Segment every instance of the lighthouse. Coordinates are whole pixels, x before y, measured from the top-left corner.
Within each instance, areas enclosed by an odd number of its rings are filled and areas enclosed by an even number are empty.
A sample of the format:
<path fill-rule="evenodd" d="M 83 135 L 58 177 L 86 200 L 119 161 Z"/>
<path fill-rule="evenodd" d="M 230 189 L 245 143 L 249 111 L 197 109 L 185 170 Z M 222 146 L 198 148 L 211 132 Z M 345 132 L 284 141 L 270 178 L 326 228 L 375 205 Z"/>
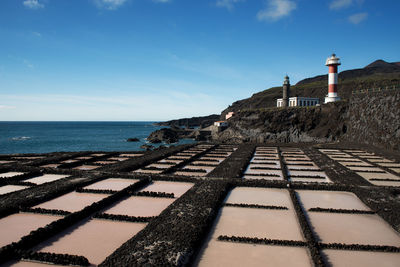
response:
<path fill-rule="evenodd" d="M 333 55 L 331 57 L 327 58 L 326 63 L 325 65 L 329 67 L 328 86 L 329 84 L 328 94 L 325 98 L 325 103 L 333 102 L 341 100 L 339 96 L 338 98 L 337 89 L 338 77 L 338 73 L 337 68 L 338 70 L 338 65 L 341 65 L 340 60 L 335 54 L 331 54 Z"/>
<path fill-rule="evenodd" d="M 288 75 L 286 75 L 284 79 L 285 79 L 283 85 L 283 98 L 282 107 L 287 107 L 289 106 L 290 90 L 290 83 Z"/>

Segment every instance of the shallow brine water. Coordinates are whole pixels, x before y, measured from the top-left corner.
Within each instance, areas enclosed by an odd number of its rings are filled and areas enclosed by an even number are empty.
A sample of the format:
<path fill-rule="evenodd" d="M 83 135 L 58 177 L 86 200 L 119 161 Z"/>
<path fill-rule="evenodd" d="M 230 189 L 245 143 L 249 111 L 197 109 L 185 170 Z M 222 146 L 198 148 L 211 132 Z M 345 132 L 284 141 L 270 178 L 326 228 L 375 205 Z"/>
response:
<path fill-rule="evenodd" d="M 114 190 L 118 191 L 123 189 L 139 181 L 140 180 L 134 179 L 133 179 L 113 178 L 109 178 L 95 183 L 88 186 L 84 187 L 86 189 L 105 190 Z"/>
<path fill-rule="evenodd" d="M 66 254 L 79 255 L 84 256 L 93 264 L 99 264 L 109 255 L 124 243 L 144 228 L 147 224 L 143 223 L 119 222 L 95 219 L 91 219 L 69 228 L 58 235 L 39 245 L 36 249 L 42 252 L 46 252 Z"/>
<path fill-rule="evenodd" d="M 118 215 L 139 216 L 144 217 L 157 216 L 166 208 L 175 201 L 175 199 L 165 198 L 142 197 L 140 196 L 132 196 L 113 205 L 109 208 L 105 209 L 104 212 L 107 213 Z"/>
<path fill-rule="evenodd" d="M 254 204 L 270 206 L 283 206 L 292 209 L 292 205 L 288 191 L 283 189 L 258 188 L 244 187 L 236 187 L 228 194 L 225 202 L 228 203 L 238 204 L 242 203 L 247 204 Z"/>
<path fill-rule="evenodd" d="M 338 267 L 358 266 L 367 267 L 375 267 L 379 266 L 390 267 L 398 267 L 400 263 L 400 253 L 375 252 L 363 251 L 351 251 L 341 250 L 325 249 L 322 253 L 333 266 Z"/>
<path fill-rule="evenodd" d="M 233 236 L 252 237 L 276 239 L 289 240 L 297 240 L 302 241 L 303 239 L 301 232 L 295 213 L 291 210 L 272 210 L 249 208 L 227 207 L 222 207 L 220 215 L 218 219 L 214 234 L 215 239 L 216 238 L 221 235 Z"/>
<path fill-rule="evenodd" d="M 75 212 L 80 210 L 90 205 L 95 202 L 99 201 L 108 196 L 107 194 L 95 194 L 85 193 L 71 192 L 51 200 L 38 205 L 34 206 L 34 208 L 57 209 L 66 211 Z"/>
<path fill-rule="evenodd" d="M 49 182 L 51 182 L 68 177 L 69 177 L 69 175 L 65 175 L 49 174 L 44 174 L 43 176 L 35 177 L 24 181 L 29 182 L 39 185 L 42 184 Z"/>
<path fill-rule="evenodd" d="M 332 213 L 312 212 L 308 212 L 308 216 L 310 217 L 311 223 L 322 242 L 327 243 L 363 244 L 366 245 L 379 245 L 400 246 L 400 235 L 395 231 L 382 219 L 378 215 L 364 214 L 344 214 Z"/>
<path fill-rule="evenodd" d="M 177 198 L 178 198 L 191 188 L 195 184 L 191 183 L 179 182 L 158 181 L 157 181 L 153 181 L 153 183 L 149 185 L 140 191 L 151 191 L 158 192 L 173 193 L 176 199 Z"/>
<path fill-rule="evenodd" d="M 303 206 L 307 210 L 311 208 L 318 208 L 316 207 L 325 208 L 340 209 L 344 209 L 353 210 L 351 209 L 360 210 L 370 210 L 357 196 L 352 193 L 347 192 L 329 191 L 304 190 L 303 190 L 298 190 L 296 191 Z"/>
<path fill-rule="evenodd" d="M 11 243 L 19 241 L 21 237 L 22 237 L 28 234 L 32 231 L 44 226 L 52 222 L 62 218 L 62 216 L 56 216 L 39 214 L 25 213 L 16 213 L 18 214 L 13 214 L 1 219 L 0 220 L 0 248 Z"/>
<path fill-rule="evenodd" d="M 12 185 L 4 185 L 6 186 L 1 186 L 0 189 L 0 195 L 1 195 L 22 190 L 28 188 L 28 186 Z"/>

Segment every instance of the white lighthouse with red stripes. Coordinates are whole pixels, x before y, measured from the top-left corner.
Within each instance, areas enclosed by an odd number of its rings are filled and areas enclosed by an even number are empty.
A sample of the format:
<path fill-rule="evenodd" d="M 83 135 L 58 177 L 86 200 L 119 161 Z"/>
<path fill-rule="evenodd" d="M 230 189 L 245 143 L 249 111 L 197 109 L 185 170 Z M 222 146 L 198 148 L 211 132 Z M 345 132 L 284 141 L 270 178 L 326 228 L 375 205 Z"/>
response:
<path fill-rule="evenodd" d="M 337 68 L 338 70 L 338 65 L 341 65 L 340 60 L 335 54 L 332 54 L 332 56 L 326 59 L 326 66 L 330 67 L 329 68 L 328 85 L 329 85 L 328 94 L 325 98 L 325 103 L 333 102 L 338 101 L 340 100 L 340 96 L 339 98 L 337 92 L 338 77 L 338 73 Z"/>

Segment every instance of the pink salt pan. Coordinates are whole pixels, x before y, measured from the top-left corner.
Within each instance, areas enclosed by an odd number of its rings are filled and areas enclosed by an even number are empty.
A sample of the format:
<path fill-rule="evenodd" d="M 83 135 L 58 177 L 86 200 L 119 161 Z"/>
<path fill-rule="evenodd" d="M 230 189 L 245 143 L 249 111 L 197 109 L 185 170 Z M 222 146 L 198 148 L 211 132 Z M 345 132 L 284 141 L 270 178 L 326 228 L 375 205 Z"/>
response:
<path fill-rule="evenodd" d="M 221 235 L 233 236 L 252 237 L 287 240 L 296 240 L 303 241 L 303 239 L 296 215 L 292 210 L 272 210 L 248 208 L 230 207 L 223 207 L 217 222 L 214 234 L 214 239 Z"/>
<path fill-rule="evenodd" d="M 63 265 L 58 265 L 42 263 L 38 262 L 32 262 L 23 260 L 13 263 L 6 263 L 6 266 L 9 267 L 48 267 L 61 266 Z"/>
<path fill-rule="evenodd" d="M 72 169 L 83 170 L 93 170 L 98 168 L 101 166 L 89 165 L 81 165 L 83 166 L 79 166 Z"/>
<path fill-rule="evenodd" d="M 26 182 L 30 182 L 38 185 L 43 184 L 49 182 L 51 182 L 68 177 L 70 175 L 65 175 L 49 174 L 45 174 L 42 176 L 36 177 L 26 180 Z"/>
<path fill-rule="evenodd" d="M 90 205 L 95 202 L 99 201 L 108 196 L 107 194 L 94 194 L 84 193 L 73 192 L 65 194 L 59 197 L 43 203 L 36 206 L 33 208 L 56 209 L 73 212 L 79 211 L 85 207 Z"/>
<path fill-rule="evenodd" d="M 134 179 L 112 178 L 108 178 L 110 179 L 103 180 L 95 183 L 88 186 L 84 187 L 86 189 L 105 190 L 114 190 L 119 191 L 139 181 L 140 180 Z"/>
<path fill-rule="evenodd" d="M 23 172 L 8 172 L 6 173 L 0 173 L 0 178 L 7 178 L 16 176 L 24 174 Z"/>
<path fill-rule="evenodd" d="M 212 266 L 228 266 L 233 267 L 256 266 L 263 266 L 286 267 L 290 266 L 303 267 L 310 267 L 312 266 L 306 249 L 301 247 L 293 247 L 258 245 L 238 243 L 226 242 L 211 240 L 205 247 L 200 254 L 194 265 L 195 266 L 205 267 Z"/>
<path fill-rule="evenodd" d="M 191 188 L 194 184 L 192 183 L 177 182 L 159 181 L 153 181 L 153 183 L 149 185 L 140 191 L 152 191 L 157 192 L 174 193 L 175 198 L 178 198 Z"/>
<path fill-rule="evenodd" d="M 341 209 L 345 209 L 352 210 L 350 209 L 361 210 L 370 210 L 357 196 L 352 193 L 348 192 L 328 191 L 302 190 L 298 190 L 296 191 L 299 196 L 300 201 L 305 209 L 316 208 L 318 207 L 323 208 Z"/>
<path fill-rule="evenodd" d="M 0 220 L 0 248 L 11 243 L 19 241 L 22 236 L 28 235 L 32 231 L 44 226 L 63 217 L 57 216 L 39 214 L 27 213 L 16 213 L 18 214 L 13 214 L 1 219 Z"/>
<path fill-rule="evenodd" d="M 353 251 L 339 250 L 327 249 L 322 251 L 323 252 L 331 265 L 337 267 L 359 266 L 366 267 L 375 267 L 379 266 L 384 267 L 398 267 L 400 263 L 400 253 L 375 252 L 363 251 Z"/>
<path fill-rule="evenodd" d="M 153 216 L 157 216 L 166 208 L 175 201 L 175 199 L 165 198 L 141 197 L 139 196 L 134 196 L 126 199 L 115 204 L 109 208 L 103 211 L 107 213 L 119 215 L 137 216 L 148 217 Z"/>
<path fill-rule="evenodd" d="M 9 193 L 14 192 L 28 188 L 28 186 L 12 185 L 4 185 L 6 186 L 1 186 L 0 189 L 0 195 L 6 194 Z"/>
<path fill-rule="evenodd" d="M 91 264 L 99 264 L 114 251 L 124 243 L 135 235 L 147 225 L 143 223 L 117 222 L 105 220 L 91 219 L 92 220 L 82 222 L 81 224 L 75 225 L 67 229 L 63 232 L 38 246 L 39 251 L 45 252 L 78 255 L 85 256 Z"/>
<path fill-rule="evenodd" d="M 242 203 L 247 204 L 251 204 L 279 206 L 283 206 L 289 208 L 287 209 L 292 209 L 292 205 L 288 191 L 283 189 L 260 188 L 244 187 L 236 187 L 229 193 L 225 202 L 227 203 L 238 204 Z"/>
<path fill-rule="evenodd" d="M 378 215 L 364 214 L 348 214 L 332 213 L 308 212 L 308 215 L 311 221 L 312 226 L 320 238 L 322 242 L 327 243 L 363 244 L 364 245 L 386 245 L 400 247 L 400 235 L 395 231 L 382 219 Z"/>

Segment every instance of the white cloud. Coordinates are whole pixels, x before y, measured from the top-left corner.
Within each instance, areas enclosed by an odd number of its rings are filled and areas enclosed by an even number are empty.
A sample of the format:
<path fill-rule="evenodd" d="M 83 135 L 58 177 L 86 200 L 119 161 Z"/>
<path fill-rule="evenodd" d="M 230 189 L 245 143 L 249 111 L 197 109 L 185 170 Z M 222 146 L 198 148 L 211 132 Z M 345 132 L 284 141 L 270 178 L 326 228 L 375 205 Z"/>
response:
<path fill-rule="evenodd" d="M 354 24 L 358 24 L 367 19 L 368 15 L 368 13 L 359 13 L 352 15 L 348 17 L 349 22 L 353 23 Z"/>
<path fill-rule="evenodd" d="M 43 35 L 41 33 L 33 31 L 32 34 L 37 37 L 41 37 Z"/>
<path fill-rule="evenodd" d="M 117 9 L 127 2 L 127 0 L 94 0 L 94 2 L 98 8 L 111 10 L 115 10 Z"/>
<path fill-rule="evenodd" d="M 330 3 L 329 8 L 335 10 L 349 7 L 352 3 L 354 1 L 350 0 L 335 0 Z"/>
<path fill-rule="evenodd" d="M 15 109 L 16 107 L 15 106 L 1 105 L 0 104 L 0 109 Z"/>
<path fill-rule="evenodd" d="M 153 0 L 153 2 L 162 3 L 167 3 L 172 1 L 170 0 Z"/>
<path fill-rule="evenodd" d="M 289 15 L 292 11 L 296 9 L 297 6 L 295 2 L 290 0 L 268 0 L 267 6 L 265 9 L 261 10 L 257 13 L 257 19 L 260 21 L 275 21 Z"/>
<path fill-rule="evenodd" d="M 330 3 L 329 8 L 332 10 L 337 10 L 347 8 L 354 4 L 357 4 L 361 6 L 363 4 L 364 0 L 334 0 Z"/>
<path fill-rule="evenodd" d="M 244 0 L 217 0 L 216 5 L 218 7 L 227 8 L 228 10 L 232 10 L 234 8 L 234 4 L 237 4 L 235 3 L 246 1 Z"/>
<path fill-rule="evenodd" d="M 23 3 L 24 6 L 31 9 L 37 9 L 44 8 L 44 4 L 38 2 L 40 1 L 36 0 L 25 0 Z"/>
<path fill-rule="evenodd" d="M 25 66 L 31 69 L 35 68 L 34 67 L 34 65 L 32 63 L 25 59 L 22 60 L 22 61 Z"/>

